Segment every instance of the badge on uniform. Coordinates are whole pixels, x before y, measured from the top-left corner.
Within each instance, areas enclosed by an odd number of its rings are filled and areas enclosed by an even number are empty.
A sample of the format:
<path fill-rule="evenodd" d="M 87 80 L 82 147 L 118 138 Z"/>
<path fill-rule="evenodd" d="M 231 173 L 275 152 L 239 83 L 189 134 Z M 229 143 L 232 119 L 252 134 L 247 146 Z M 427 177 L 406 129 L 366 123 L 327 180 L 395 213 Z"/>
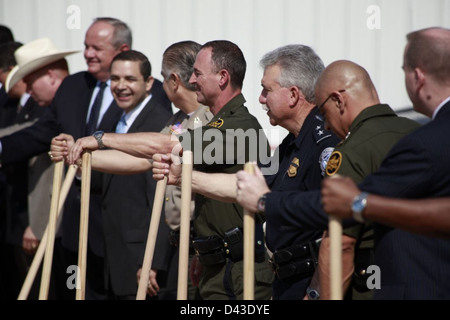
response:
<path fill-rule="evenodd" d="M 296 157 L 295 156 L 293 160 L 292 160 L 290 165 L 287 171 L 289 177 L 291 178 L 296 176 L 300 163 L 299 164 L 299 159 Z"/>
<path fill-rule="evenodd" d="M 322 176 L 324 176 L 328 161 L 334 149 L 333 147 L 328 147 L 324 149 L 320 155 L 319 159 L 319 163 L 321 171 Z"/>
<path fill-rule="evenodd" d="M 334 151 L 331 155 L 329 159 L 327 164 L 326 171 L 327 176 L 331 176 L 337 173 L 339 169 L 342 162 L 342 154 L 338 151 Z"/>
<path fill-rule="evenodd" d="M 215 121 L 208 124 L 208 126 L 210 126 L 216 128 L 220 128 L 223 124 L 224 123 L 223 119 L 220 119 L 219 117 L 219 119 Z"/>
<path fill-rule="evenodd" d="M 176 122 L 178 123 L 173 124 L 171 128 L 170 127 L 170 132 L 173 133 L 177 134 L 181 134 L 183 130 L 182 126 L 180 122 Z"/>

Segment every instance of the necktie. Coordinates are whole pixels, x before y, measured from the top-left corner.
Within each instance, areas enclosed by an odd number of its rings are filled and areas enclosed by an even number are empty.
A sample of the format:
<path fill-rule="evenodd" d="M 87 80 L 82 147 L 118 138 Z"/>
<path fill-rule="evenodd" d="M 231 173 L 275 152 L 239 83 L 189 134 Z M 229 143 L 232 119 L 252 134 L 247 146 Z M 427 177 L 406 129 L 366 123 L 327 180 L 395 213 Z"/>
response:
<path fill-rule="evenodd" d="M 127 125 L 125 119 L 125 112 L 121 117 L 116 127 L 116 133 L 126 133 L 127 131 Z"/>
<path fill-rule="evenodd" d="M 101 107 L 102 103 L 103 95 L 106 84 L 107 83 L 103 82 L 101 83 L 100 84 L 100 89 L 96 97 L 92 106 L 88 122 L 86 126 L 86 135 L 90 135 L 95 132 L 97 128 L 97 124 Z"/>

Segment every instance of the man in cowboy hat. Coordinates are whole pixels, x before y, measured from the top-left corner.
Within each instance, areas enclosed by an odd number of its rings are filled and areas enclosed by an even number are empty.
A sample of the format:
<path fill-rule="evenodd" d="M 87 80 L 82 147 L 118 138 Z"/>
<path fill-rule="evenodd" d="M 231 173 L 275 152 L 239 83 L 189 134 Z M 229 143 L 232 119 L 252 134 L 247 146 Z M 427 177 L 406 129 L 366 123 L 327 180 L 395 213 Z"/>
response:
<path fill-rule="evenodd" d="M 7 77 L 5 83 L 5 90 L 9 93 L 16 85 L 22 81 L 25 83 L 27 92 L 40 107 L 45 107 L 49 105 L 53 99 L 57 90 L 62 82 L 69 74 L 68 64 L 65 57 L 78 51 L 59 50 L 49 38 L 41 38 L 28 43 L 18 48 L 14 54 L 17 65 L 12 68 Z M 52 178 L 51 161 L 49 161 L 48 156 L 40 155 L 33 159 L 33 165 L 29 171 L 29 181 L 30 187 L 28 196 L 29 206 L 29 225 L 25 231 L 23 242 L 25 252 L 34 252 L 46 226 L 50 205 L 50 201 L 41 201 L 44 199 L 49 199 L 50 195 Z M 5 129 L 0 132 L 0 136 L 11 133 L 11 130 Z M 16 132 L 21 127 L 8 127 Z M 23 126 L 28 126 L 31 122 L 29 122 Z"/>
<path fill-rule="evenodd" d="M 47 224 L 50 204 L 53 174 L 52 163 L 45 152 L 36 156 L 14 164 L 5 165 L 5 171 L 9 180 L 8 189 L 7 207 L 9 238 L 9 242 L 13 244 L 14 256 L 21 258 L 10 259 L 11 267 L 19 273 L 16 286 L 11 293 L 13 298 L 16 298 L 37 247 Z M 0 137 L 10 134 L 33 124 L 43 113 L 43 108 L 50 104 L 60 84 L 69 73 L 67 62 L 64 57 L 77 51 L 59 51 L 49 38 L 35 40 L 25 45 L 19 44 L 11 46 L 7 77 L 3 81 L 9 96 L 29 100 L 14 112 L 14 124 L 0 130 Z M 37 288 L 33 288 L 29 295 L 31 299 L 37 298 Z"/>
<path fill-rule="evenodd" d="M 23 79 L 27 86 L 27 91 L 40 106 L 48 106 L 53 99 L 57 89 L 64 79 L 69 74 L 67 62 L 65 58 L 68 55 L 79 52 L 80 51 L 59 51 L 49 38 L 41 38 L 24 45 L 15 51 L 15 57 L 17 64 L 10 72 L 5 83 L 5 90 L 8 92 L 19 81 Z"/>

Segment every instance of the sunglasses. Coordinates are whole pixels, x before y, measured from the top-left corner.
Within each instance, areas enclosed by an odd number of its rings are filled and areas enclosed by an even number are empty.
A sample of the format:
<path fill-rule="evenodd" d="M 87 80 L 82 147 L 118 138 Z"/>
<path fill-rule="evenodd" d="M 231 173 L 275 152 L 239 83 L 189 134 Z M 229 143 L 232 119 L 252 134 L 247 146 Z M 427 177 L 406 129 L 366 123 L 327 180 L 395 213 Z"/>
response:
<path fill-rule="evenodd" d="M 328 96 L 323 103 L 319 105 L 318 110 L 318 116 L 322 119 L 320 120 L 324 121 L 324 118 L 321 111 L 323 107 L 332 96 L 334 94 L 332 93 L 329 95 Z M 340 93 L 342 93 L 346 91 L 345 89 L 342 89 L 337 91 Z"/>

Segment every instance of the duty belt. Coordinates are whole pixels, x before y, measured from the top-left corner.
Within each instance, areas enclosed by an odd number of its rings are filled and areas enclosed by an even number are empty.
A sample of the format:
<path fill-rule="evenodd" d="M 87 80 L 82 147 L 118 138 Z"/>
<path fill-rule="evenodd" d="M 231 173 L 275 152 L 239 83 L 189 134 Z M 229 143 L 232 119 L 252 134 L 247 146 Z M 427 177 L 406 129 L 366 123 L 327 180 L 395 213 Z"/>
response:
<path fill-rule="evenodd" d="M 203 265 L 208 266 L 225 263 L 227 258 L 235 262 L 239 261 L 243 259 L 243 236 L 241 228 L 234 228 L 224 233 L 225 234 L 224 238 L 216 235 L 194 239 L 193 242 L 193 246 L 196 254 Z M 265 249 L 263 239 L 263 233 L 262 226 L 258 227 L 259 223 L 255 227 L 255 261 L 260 262 L 264 261 L 265 255 Z"/>
<path fill-rule="evenodd" d="M 282 280 L 293 276 L 306 277 L 312 274 L 318 263 L 318 253 L 320 245 L 322 238 L 304 244 L 296 245 L 283 249 L 275 251 L 269 262 L 273 270 L 277 275 L 278 278 Z"/>

